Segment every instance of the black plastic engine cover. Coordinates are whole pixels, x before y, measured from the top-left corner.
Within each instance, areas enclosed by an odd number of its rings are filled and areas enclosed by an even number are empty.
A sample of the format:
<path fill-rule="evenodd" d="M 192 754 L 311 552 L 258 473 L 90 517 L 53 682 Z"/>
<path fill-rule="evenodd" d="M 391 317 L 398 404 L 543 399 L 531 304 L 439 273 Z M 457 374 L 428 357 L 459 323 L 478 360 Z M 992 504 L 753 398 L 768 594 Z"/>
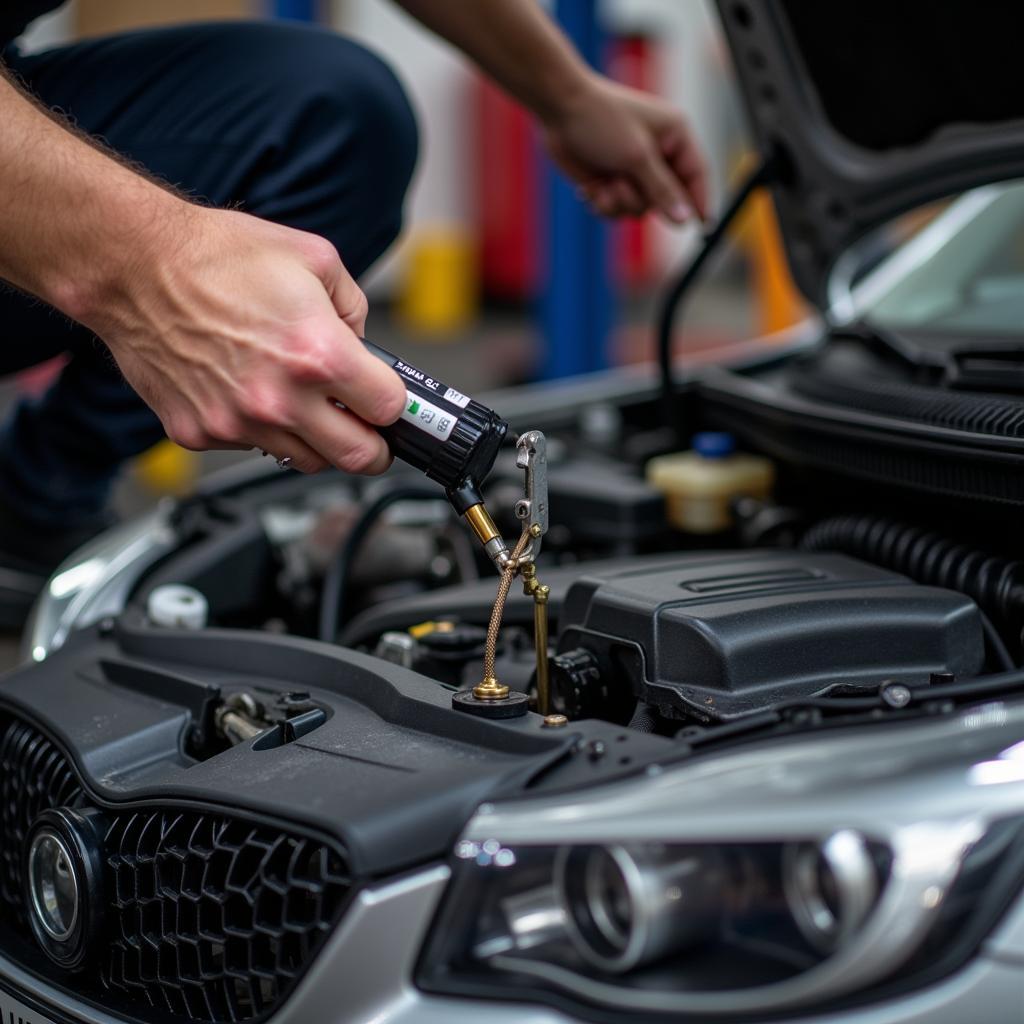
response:
<path fill-rule="evenodd" d="M 447 855 L 466 821 L 483 801 L 607 781 L 642 769 L 644 764 L 675 749 L 668 739 L 631 732 L 604 721 L 576 722 L 564 730 L 546 729 L 537 713 L 504 722 L 479 719 L 452 708 L 452 690 L 414 672 L 370 656 L 303 639 L 247 631 L 162 629 L 148 625 L 136 609 L 124 613 L 110 633 L 99 626 L 75 633 L 64 647 L 41 663 L 27 665 L 5 676 L 0 691 L 0 727 L 10 717 L 29 724 L 65 755 L 90 804 L 108 811 L 182 807 L 263 817 L 341 841 L 353 878 L 379 877 Z M 223 695 L 244 689 L 271 707 L 280 696 L 297 691 L 325 713 L 322 724 L 282 742 L 272 732 L 209 756 L 193 756 L 194 739 Z M 595 759 L 586 755 L 587 743 L 614 744 L 618 756 Z M 5 836 L 0 833 L 0 862 L 5 850 Z"/>
<path fill-rule="evenodd" d="M 984 644 L 979 612 L 971 599 L 956 592 L 917 585 L 905 577 L 841 555 L 775 551 L 685 555 L 669 566 L 581 577 L 569 590 L 562 612 L 559 652 L 583 648 L 597 658 L 603 680 L 624 687 L 668 714 L 705 721 L 723 720 L 787 699 L 821 694 L 837 687 L 872 688 L 889 679 L 918 684 L 937 671 L 973 676 L 983 668 Z"/>

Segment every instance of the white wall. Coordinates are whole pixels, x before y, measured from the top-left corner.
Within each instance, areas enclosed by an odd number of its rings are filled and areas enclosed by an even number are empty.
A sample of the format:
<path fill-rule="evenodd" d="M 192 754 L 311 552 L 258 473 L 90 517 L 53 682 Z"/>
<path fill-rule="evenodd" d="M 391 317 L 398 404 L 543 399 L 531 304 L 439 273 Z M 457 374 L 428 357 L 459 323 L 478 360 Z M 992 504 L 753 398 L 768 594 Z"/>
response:
<path fill-rule="evenodd" d="M 402 257 L 402 249 L 416 228 L 436 224 L 468 227 L 470 222 L 473 182 L 467 129 L 471 74 L 467 60 L 457 51 L 422 27 L 395 4 L 381 0 L 333 0 L 334 26 L 383 55 L 406 87 L 420 124 L 420 152 L 418 166 L 406 210 L 405 230 L 400 242 L 375 268 L 365 286 L 372 293 L 390 288 Z"/>
<path fill-rule="evenodd" d="M 27 52 L 32 52 L 70 41 L 75 26 L 74 13 L 74 4 L 73 2 L 37 20 L 29 29 L 20 41 L 21 48 Z"/>

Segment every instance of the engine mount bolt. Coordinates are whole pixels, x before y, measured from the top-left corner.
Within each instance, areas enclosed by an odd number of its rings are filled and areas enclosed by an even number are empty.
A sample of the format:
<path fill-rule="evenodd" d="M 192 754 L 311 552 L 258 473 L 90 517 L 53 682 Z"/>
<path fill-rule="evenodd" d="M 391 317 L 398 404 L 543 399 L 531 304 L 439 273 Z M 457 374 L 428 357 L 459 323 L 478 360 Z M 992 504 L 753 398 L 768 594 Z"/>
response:
<path fill-rule="evenodd" d="M 568 718 L 562 714 L 550 714 L 545 716 L 542 723 L 543 727 L 554 728 L 564 727 L 568 725 Z"/>

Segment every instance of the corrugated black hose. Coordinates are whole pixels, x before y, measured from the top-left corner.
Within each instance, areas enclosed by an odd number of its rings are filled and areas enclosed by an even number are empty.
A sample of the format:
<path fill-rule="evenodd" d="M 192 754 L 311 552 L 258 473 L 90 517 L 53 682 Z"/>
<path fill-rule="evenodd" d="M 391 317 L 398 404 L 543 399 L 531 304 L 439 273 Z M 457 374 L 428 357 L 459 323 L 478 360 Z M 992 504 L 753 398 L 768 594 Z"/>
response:
<path fill-rule="evenodd" d="M 838 551 L 881 565 L 924 584 L 957 590 L 973 598 L 980 608 L 1002 621 L 1018 628 L 1024 615 L 1024 562 L 1001 558 L 958 542 L 928 529 L 870 515 L 847 515 L 825 520 L 810 528 L 801 541 L 801 548 L 810 551 Z M 993 641 L 994 629 L 985 631 L 998 660 L 1004 663 L 1010 656 Z"/>

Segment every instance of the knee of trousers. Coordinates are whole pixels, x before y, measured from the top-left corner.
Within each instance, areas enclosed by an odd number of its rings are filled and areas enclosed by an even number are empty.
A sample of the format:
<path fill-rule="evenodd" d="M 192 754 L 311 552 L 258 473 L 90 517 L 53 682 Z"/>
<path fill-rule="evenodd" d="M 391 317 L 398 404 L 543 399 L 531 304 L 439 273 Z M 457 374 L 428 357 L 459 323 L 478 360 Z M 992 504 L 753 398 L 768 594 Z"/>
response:
<path fill-rule="evenodd" d="M 400 225 L 403 201 L 413 173 L 418 151 L 418 132 L 415 116 L 403 87 L 389 65 L 365 47 L 326 31 L 306 31 L 296 34 L 279 58 L 283 81 L 281 91 L 283 116 L 287 118 L 288 158 L 302 167 L 296 177 L 303 182 L 318 180 L 322 185 L 317 191 L 324 205 L 338 204 L 338 218 L 359 222 L 365 235 L 392 240 Z"/>

